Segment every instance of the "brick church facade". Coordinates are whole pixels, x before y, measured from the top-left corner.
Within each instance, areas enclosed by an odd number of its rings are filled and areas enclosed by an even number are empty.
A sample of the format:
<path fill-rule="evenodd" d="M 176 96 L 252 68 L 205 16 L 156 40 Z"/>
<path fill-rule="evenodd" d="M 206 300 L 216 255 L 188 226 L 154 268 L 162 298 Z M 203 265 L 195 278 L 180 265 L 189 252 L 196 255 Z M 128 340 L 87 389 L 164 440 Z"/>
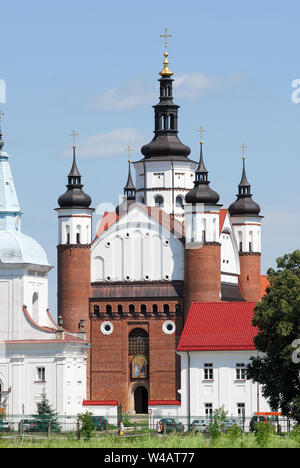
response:
<path fill-rule="evenodd" d="M 123 201 L 114 212 L 105 213 L 93 240 L 92 235 L 92 217 L 91 198 L 84 192 L 76 161 L 76 147 L 73 145 L 73 163 L 68 179 L 67 191 L 59 199 L 58 217 L 59 227 L 58 260 L 58 315 L 63 318 L 64 327 L 73 333 L 85 328 L 91 347 L 89 353 L 87 399 L 104 401 L 116 400 L 125 412 L 147 413 L 149 401 L 180 401 L 180 357 L 176 352 L 183 328 L 192 303 L 258 301 L 261 295 L 260 257 L 261 253 L 261 223 L 260 208 L 252 199 L 251 187 L 246 177 L 245 162 L 243 157 L 243 172 L 236 201 L 227 210 L 221 207 L 218 193 L 211 189 L 203 154 L 203 141 L 200 142 L 200 157 L 195 158 L 198 162 L 190 158 L 190 148 L 182 143 L 178 136 L 178 107 L 173 101 L 173 74 L 169 69 L 167 52 L 165 55 L 164 66 L 160 74 L 160 102 L 154 106 L 154 139 L 141 148 L 142 158 L 133 163 L 137 182 L 132 179 L 130 161 Z"/>

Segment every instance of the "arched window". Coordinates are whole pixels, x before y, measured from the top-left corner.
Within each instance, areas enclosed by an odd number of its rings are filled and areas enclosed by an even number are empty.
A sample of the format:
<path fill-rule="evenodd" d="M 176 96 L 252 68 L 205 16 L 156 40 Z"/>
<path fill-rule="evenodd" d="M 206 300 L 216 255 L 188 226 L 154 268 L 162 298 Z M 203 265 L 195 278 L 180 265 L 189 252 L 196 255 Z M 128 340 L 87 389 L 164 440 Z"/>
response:
<path fill-rule="evenodd" d="M 34 292 L 32 302 L 32 318 L 36 321 L 38 321 L 39 305 L 39 297 L 37 292 Z"/>
<path fill-rule="evenodd" d="M 163 309 L 165 314 L 168 315 L 169 315 L 169 305 L 168 304 L 164 304 Z"/>
<path fill-rule="evenodd" d="M 81 243 L 81 227 L 79 224 L 76 229 L 76 243 L 79 244 Z"/>
<path fill-rule="evenodd" d="M 122 305 L 118 305 L 118 313 L 121 317 L 123 314 L 123 309 Z"/>
<path fill-rule="evenodd" d="M 172 113 L 170 116 L 170 129 L 174 129 L 174 116 Z"/>
<path fill-rule="evenodd" d="M 159 195 L 155 197 L 155 206 L 160 207 L 162 207 L 164 204 L 164 200 L 162 196 L 160 195 Z"/>
<path fill-rule="evenodd" d="M 241 253 L 243 250 L 242 236 L 242 232 L 240 230 L 238 233 L 239 250 Z"/>
<path fill-rule="evenodd" d="M 153 312 L 156 316 L 158 313 L 158 307 L 155 303 L 153 306 Z"/>
<path fill-rule="evenodd" d="M 98 305 L 95 305 L 94 308 L 94 312 L 95 316 L 99 316 L 100 314 L 100 309 Z"/>
<path fill-rule="evenodd" d="M 110 305 L 106 305 L 106 315 L 109 317 L 113 316 L 112 315 L 112 306 Z"/>
<path fill-rule="evenodd" d="M 146 305 L 144 304 L 142 305 L 141 306 L 141 313 L 144 315 L 146 315 L 147 311 Z"/>
<path fill-rule="evenodd" d="M 129 304 L 129 312 L 130 314 L 134 314 L 135 312 L 135 307 L 132 303 L 130 306 Z"/>
<path fill-rule="evenodd" d="M 249 234 L 249 252 L 252 252 L 253 250 L 253 231 L 250 231 Z"/>
<path fill-rule="evenodd" d="M 148 333 L 144 330 L 140 328 L 134 328 L 129 334 L 129 341 L 128 345 L 129 349 L 129 354 L 140 354 L 147 355 L 147 354 L 149 350 L 149 338 Z"/>
<path fill-rule="evenodd" d="M 176 199 L 176 207 L 183 208 L 183 198 L 181 196 L 177 196 Z"/>
<path fill-rule="evenodd" d="M 66 244 L 70 244 L 70 227 L 68 224 L 66 227 Z"/>

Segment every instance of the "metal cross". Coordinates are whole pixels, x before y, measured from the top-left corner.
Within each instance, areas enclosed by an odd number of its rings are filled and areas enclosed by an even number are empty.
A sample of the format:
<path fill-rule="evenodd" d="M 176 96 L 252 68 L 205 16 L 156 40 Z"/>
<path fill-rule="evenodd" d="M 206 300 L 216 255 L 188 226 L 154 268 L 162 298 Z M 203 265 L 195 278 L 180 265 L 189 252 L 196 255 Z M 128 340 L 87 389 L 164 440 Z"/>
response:
<path fill-rule="evenodd" d="M 73 137 L 73 147 L 76 147 L 76 136 L 78 136 L 78 132 L 77 134 L 75 130 L 73 130 L 73 132 L 69 135 Z"/>
<path fill-rule="evenodd" d="M 0 110 L 0 125 L 2 121 L 2 117 L 6 114 L 3 113 L 1 109 Z"/>
<path fill-rule="evenodd" d="M 199 130 L 197 130 L 200 134 L 200 138 L 202 142 L 203 136 L 203 132 L 204 134 L 205 130 L 201 125 Z"/>
<path fill-rule="evenodd" d="M 244 142 L 243 144 L 242 142 L 242 146 L 240 147 L 242 150 L 243 155 L 243 159 L 245 159 L 245 149 L 248 149 L 247 145 L 246 147 Z"/>
<path fill-rule="evenodd" d="M 133 148 L 132 150 L 131 146 L 128 145 L 127 149 L 125 150 L 128 154 L 128 159 L 129 157 L 128 161 L 131 162 L 130 158 L 131 156 L 132 151 L 133 153 Z"/>
<path fill-rule="evenodd" d="M 159 36 L 165 38 L 165 47 L 167 50 L 167 43 L 168 37 L 172 37 L 172 35 L 168 34 L 167 28 L 165 28 L 165 33 Z"/>

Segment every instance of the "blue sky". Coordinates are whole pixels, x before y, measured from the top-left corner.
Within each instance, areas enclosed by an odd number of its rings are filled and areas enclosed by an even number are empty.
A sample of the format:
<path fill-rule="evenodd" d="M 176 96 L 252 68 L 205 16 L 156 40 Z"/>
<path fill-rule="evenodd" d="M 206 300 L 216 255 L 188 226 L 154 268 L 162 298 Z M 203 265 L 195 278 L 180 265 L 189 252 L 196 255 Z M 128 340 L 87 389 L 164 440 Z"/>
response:
<path fill-rule="evenodd" d="M 292 102 L 292 81 L 300 78 L 299 55 L 299 26 L 300 4 L 294 1 L 208 1 L 198 0 L 163 2 L 86 0 L 60 1 L 16 0 L 1 4 L 1 37 L 0 78 L 5 81 L 7 89 L 6 103 L 0 106 L 6 115 L 3 126 L 7 151 L 13 156 L 11 164 L 23 213 L 22 230 L 37 239 L 46 249 L 51 264 L 56 265 L 57 223 L 55 210 L 58 196 L 65 191 L 66 177 L 71 165 L 71 139 L 69 135 L 74 127 L 78 132 L 78 163 L 87 192 L 92 196 L 94 208 L 104 202 L 116 203 L 126 181 L 127 171 L 127 156 L 124 150 L 129 143 L 134 147 L 133 159 L 139 159 L 139 148 L 152 138 L 153 124 L 152 104 L 156 104 L 158 93 L 157 77 L 162 65 L 164 46 L 160 36 L 166 26 L 173 36 L 169 41 L 169 61 L 176 80 L 175 102 L 180 105 L 179 136 L 184 143 L 191 147 L 193 160 L 198 158 L 199 138 L 197 130 L 201 124 L 205 127 L 205 160 L 213 189 L 217 190 L 225 207 L 234 200 L 241 174 L 241 142 L 247 143 L 247 173 L 256 200 L 261 206 L 264 217 L 262 270 L 273 266 L 277 257 L 299 247 L 300 104 Z M 54 314 L 56 309 L 56 270 L 49 277 L 50 294 L 49 303 Z"/>

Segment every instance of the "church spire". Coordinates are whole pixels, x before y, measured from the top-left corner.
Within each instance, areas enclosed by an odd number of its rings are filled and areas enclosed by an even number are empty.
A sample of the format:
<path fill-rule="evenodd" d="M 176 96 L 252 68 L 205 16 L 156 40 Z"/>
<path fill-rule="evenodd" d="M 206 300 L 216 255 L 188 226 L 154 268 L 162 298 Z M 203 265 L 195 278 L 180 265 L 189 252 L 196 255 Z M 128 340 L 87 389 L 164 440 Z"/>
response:
<path fill-rule="evenodd" d="M 4 115 L 4 114 L 0 108 L 0 151 L 1 151 L 4 145 L 4 142 L 2 138 L 2 118 Z"/>
<path fill-rule="evenodd" d="M 230 215 L 251 215 L 258 216 L 260 212 L 260 206 L 252 200 L 251 187 L 250 183 L 248 181 L 246 173 L 245 158 L 246 158 L 245 153 L 245 149 L 247 148 L 243 142 L 241 148 L 243 153 L 242 157 L 243 163 L 242 175 L 241 180 L 238 186 L 237 200 L 229 206 Z"/>
<path fill-rule="evenodd" d="M 154 106 L 154 138 L 150 143 L 143 146 L 141 150 L 146 159 L 154 157 L 161 157 L 173 160 L 186 160 L 191 151 L 190 148 L 183 144 L 178 137 L 178 112 L 179 106 L 173 102 L 173 73 L 169 68 L 168 53 L 166 50 L 163 57 L 165 57 L 163 70 L 159 74 L 160 92 L 159 103 Z M 165 29 L 165 34 L 161 35 L 165 40 L 165 47 L 167 47 L 167 38 L 172 36 L 167 33 L 167 29 Z"/>
<path fill-rule="evenodd" d="M 201 138 L 200 143 L 200 158 L 198 166 L 196 170 L 195 175 L 194 188 L 188 192 L 185 198 L 186 203 L 196 204 L 199 203 L 213 204 L 217 204 L 220 198 L 218 193 L 212 190 L 209 186 L 210 182 L 208 179 L 208 172 L 206 168 L 204 163 L 203 150 L 203 141 Z M 201 137 L 204 130 L 200 126 Z"/>
<path fill-rule="evenodd" d="M 69 136 L 73 136 L 73 161 L 72 165 L 71 170 L 68 176 L 67 192 L 58 198 L 58 203 L 61 208 L 88 208 L 91 203 L 91 199 L 88 195 L 83 192 L 82 188 L 83 186 L 81 182 L 82 177 L 78 169 L 76 159 L 76 145 L 75 138 L 78 134 L 73 129 L 73 133 Z"/>
<path fill-rule="evenodd" d="M 128 165 L 129 163 L 128 170 L 128 177 L 126 185 L 124 188 L 124 194 L 128 201 L 129 200 L 134 200 L 135 202 L 136 196 L 136 188 L 133 182 L 131 174 L 131 161 L 132 160 L 128 159 Z M 130 156 L 130 153 L 131 149 L 129 145 L 127 150 L 129 154 Z"/>

